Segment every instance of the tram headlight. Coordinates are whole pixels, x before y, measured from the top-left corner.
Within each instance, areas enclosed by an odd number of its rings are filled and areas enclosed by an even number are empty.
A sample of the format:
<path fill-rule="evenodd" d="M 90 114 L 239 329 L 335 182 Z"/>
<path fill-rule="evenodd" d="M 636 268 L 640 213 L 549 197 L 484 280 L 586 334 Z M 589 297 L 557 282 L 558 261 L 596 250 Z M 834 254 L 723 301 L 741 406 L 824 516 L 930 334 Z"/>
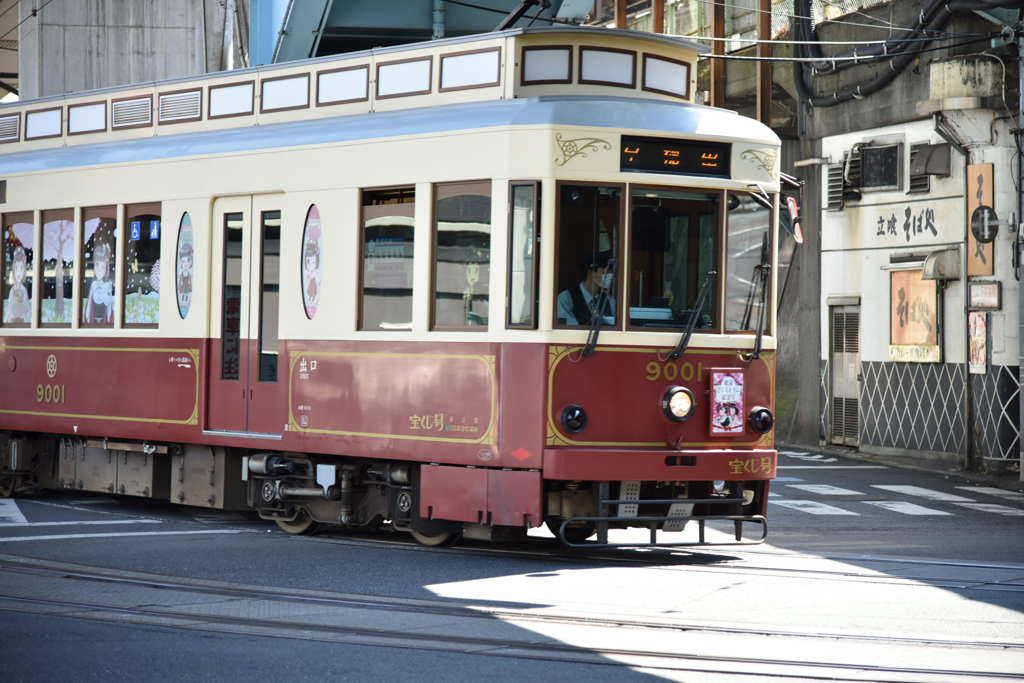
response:
<path fill-rule="evenodd" d="M 772 412 L 766 408 L 762 407 L 755 407 L 751 412 L 748 418 L 748 423 L 755 432 L 761 434 L 766 434 L 772 430 L 774 423 L 774 418 Z"/>
<path fill-rule="evenodd" d="M 562 424 L 566 431 L 573 433 L 580 433 L 585 427 L 588 420 L 587 414 L 583 408 L 577 405 L 571 405 L 563 410 L 561 417 Z"/>
<path fill-rule="evenodd" d="M 662 409 L 666 417 L 671 420 L 679 422 L 684 421 L 691 417 L 695 408 L 695 399 L 693 393 L 684 387 L 672 386 L 665 394 L 662 400 Z"/>

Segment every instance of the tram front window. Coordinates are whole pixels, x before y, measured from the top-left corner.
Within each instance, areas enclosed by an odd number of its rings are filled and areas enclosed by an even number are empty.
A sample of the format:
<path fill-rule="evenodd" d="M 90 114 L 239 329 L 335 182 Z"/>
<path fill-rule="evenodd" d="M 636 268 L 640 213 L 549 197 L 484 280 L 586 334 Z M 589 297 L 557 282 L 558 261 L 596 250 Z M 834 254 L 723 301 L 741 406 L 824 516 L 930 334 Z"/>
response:
<path fill-rule="evenodd" d="M 629 275 L 629 326 L 636 328 L 683 328 L 695 314 L 697 330 L 717 327 L 717 291 L 715 282 L 708 283 L 710 289 L 700 310 L 695 310 L 699 295 L 710 271 L 717 271 L 720 193 L 658 189 L 632 188 Z"/>
<path fill-rule="evenodd" d="M 619 227 L 621 223 L 621 202 L 622 188 L 617 186 L 579 185 L 562 184 L 559 188 L 557 255 L 558 253 L 556 320 L 557 326 L 589 326 L 593 318 L 601 289 L 605 288 L 610 298 L 603 321 L 607 326 L 617 323 L 617 304 L 620 288 L 613 261 L 619 250 Z"/>
<path fill-rule="evenodd" d="M 764 205 L 773 202 L 773 196 L 768 195 L 759 201 L 751 193 L 729 193 L 727 231 L 727 279 L 725 283 L 726 299 L 726 331 L 756 331 L 759 316 L 760 296 L 760 272 L 764 243 L 767 238 L 770 247 L 773 210 Z M 765 301 L 772 300 L 769 294 Z"/>

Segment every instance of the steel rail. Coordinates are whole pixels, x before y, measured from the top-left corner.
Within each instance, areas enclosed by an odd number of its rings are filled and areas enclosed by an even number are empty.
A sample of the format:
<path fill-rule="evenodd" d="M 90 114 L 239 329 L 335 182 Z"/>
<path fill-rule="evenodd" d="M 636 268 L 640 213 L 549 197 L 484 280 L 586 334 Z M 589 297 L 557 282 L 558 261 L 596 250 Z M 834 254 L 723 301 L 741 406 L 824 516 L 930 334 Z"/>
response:
<path fill-rule="evenodd" d="M 368 610 L 440 615 L 475 619 L 520 621 L 606 627 L 620 627 L 687 632 L 705 632 L 733 635 L 748 635 L 856 641 L 892 642 L 910 645 L 934 645 L 984 649 L 1024 650 L 1024 640 L 981 641 L 970 639 L 901 636 L 893 634 L 875 634 L 845 631 L 791 630 L 753 626 L 726 625 L 718 622 L 682 621 L 658 617 L 659 621 L 646 621 L 630 616 L 601 617 L 562 612 L 539 613 L 482 605 L 464 606 L 420 599 L 382 598 L 377 596 L 307 595 L 320 591 L 234 584 L 218 581 L 200 580 L 204 585 L 189 583 L 179 577 L 156 575 L 141 577 L 116 576 L 122 573 L 135 574 L 139 573 L 120 570 L 101 571 L 78 568 L 74 565 L 50 566 L 29 562 L 16 562 L 0 559 L 0 572 L 55 576 L 60 579 L 93 581 L 233 598 L 247 598 L 287 603 L 300 603 Z M 0 595 L 5 600 L 16 596 Z"/>

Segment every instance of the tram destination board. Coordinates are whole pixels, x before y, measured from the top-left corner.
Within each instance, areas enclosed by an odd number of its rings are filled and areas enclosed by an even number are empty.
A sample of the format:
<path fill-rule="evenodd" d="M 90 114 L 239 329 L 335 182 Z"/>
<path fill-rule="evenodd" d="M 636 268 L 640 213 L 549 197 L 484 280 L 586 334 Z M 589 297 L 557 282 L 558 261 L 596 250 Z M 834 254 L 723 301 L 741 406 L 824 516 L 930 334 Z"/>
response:
<path fill-rule="evenodd" d="M 729 164 L 731 149 L 731 143 L 706 142 L 665 138 L 623 135 L 621 142 L 620 171 L 628 171 L 710 176 L 725 178 L 730 178 Z"/>

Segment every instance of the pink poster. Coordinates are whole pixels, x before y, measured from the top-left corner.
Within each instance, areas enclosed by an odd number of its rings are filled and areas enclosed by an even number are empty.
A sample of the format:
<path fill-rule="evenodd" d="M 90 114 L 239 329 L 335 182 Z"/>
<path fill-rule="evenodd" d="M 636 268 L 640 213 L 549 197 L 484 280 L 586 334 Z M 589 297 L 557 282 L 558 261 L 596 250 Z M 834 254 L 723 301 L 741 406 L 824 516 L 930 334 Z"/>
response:
<path fill-rule="evenodd" d="M 713 370 L 711 374 L 711 435 L 741 435 L 744 430 L 744 375 L 743 371 L 725 370 Z"/>

